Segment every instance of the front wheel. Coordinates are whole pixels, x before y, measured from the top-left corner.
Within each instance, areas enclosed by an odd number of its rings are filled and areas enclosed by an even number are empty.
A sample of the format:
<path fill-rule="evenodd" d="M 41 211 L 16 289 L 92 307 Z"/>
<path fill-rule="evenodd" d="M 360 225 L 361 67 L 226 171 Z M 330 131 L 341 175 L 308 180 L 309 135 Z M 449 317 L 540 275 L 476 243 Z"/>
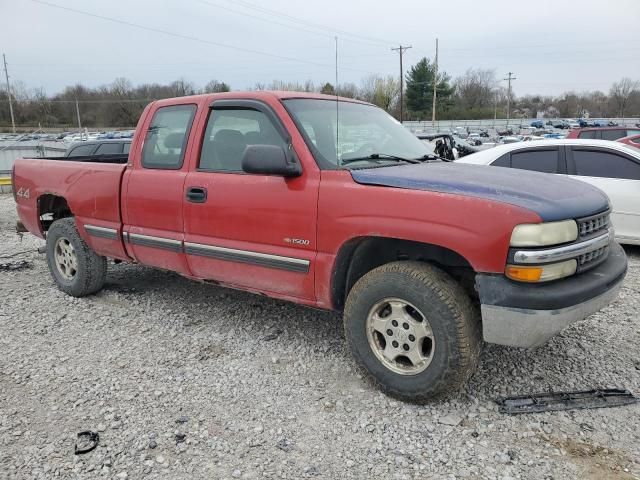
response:
<path fill-rule="evenodd" d="M 481 334 L 477 313 L 464 289 L 447 274 L 433 266 L 422 262 L 405 261 L 386 264 L 367 273 L 351 289 L 345 305 L 344 324 L 347 341 L 358 364 L 382 391 L 405 401 L 421 402 L 454 391 L 469 378 L 476 368 L 481 347 Z"/>
<path fill-rule="evenodd" d="M 106 258 L 95 253 L 79 235 L 73 218 L 64 218 L 53 222 L 46 236 L 47 260 L 50 272 L 58 288 L 69 295 L 80 297 L 92 294 L 100 290 L 105 283 L 107 267 Z"/>

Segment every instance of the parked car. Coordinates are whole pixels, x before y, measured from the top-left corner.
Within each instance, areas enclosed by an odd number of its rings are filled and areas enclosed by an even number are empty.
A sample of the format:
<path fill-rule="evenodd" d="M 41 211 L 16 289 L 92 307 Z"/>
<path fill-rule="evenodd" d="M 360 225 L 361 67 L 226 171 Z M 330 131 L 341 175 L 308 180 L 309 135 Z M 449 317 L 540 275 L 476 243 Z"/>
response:
<path fill-rule="evenodd" d="M 462 163 L 508 167 L 567 176 L 583 181 L 599 188 L 610 197 L 612 209 L 611 220 L 615 228 L 615 234 L 618 242 L 628 244 L 640 244 L 640 151 L 619 142 L 596 140 L 564 139 L 500 146 L 490 150 L 474 154 L 459 160 Z"/>
<path fill-rule="evenodd" d="M 91 157 L 83 161 L 29 158 L 15 160 L 12 180 L 19 219 L 18 229 L 46 239 L 47 263 L 56 286 L 67 294 L 80 297 L 100 291 L 107 275 L 107 258 L 141 264 L 313 307 L 343 312 L 345 337 L 357 363 L 385 392 L 405 400 L 422 401 L 460 386 L 477 367 L 482 341 L 521 347 L 540 345 L 573 322 L 601 309 L 615 298 L 627 271 L 626 256 L 608 228 L 609 200 L 599 189 L 558 176 L 433 161 L 427 146 L 381 109 L 355 100 L 309 93 L 253 91 L 183 97 L 152 102 L 142 113 L 129 155 L 110 162 Z M 341 123 L 336 125 L 336 105 Z"/>
<path fill-rule="evenodd" d="M 535 120 L 530 123 L 531 127 L 541 129 L 545 128 L 545 124 L 544 120 Z"/>
<path fill-rule="evenodd" d="M 561 139 L 566 137 L 567 136 L 563 133 L 555 132 L 553 133 L 547 133 L 543 135 L 543 138 L 552 139 Z"/>
<path fill-rule="evenodd" d="M 571 130 L 567 136 L 567 138 L 594 139 L 598 139 L 615 141 L 621 138 L 633 135 L 640 134 L 640 128 L 618 127 L 597 127 L 595 128 L 584 128 Z"/>
<path fill-rule="evenodd" d="M 633 135 L 626 137 L 621 138 L 616 141 L 620 142 L 635 148 L 640 149 L 640 134 L 636 134 L 638 135 Z"/>
<path fill-rule="evenodd" d="M 101 140 L 85 141 L 71 144 L 67 149 L 63 157 L 83 157 L 95 155 L 105 155 L 128 154 L 131 146 L 131 140 L 127 139 L 105 139 Z"/>
<path fill-rule="evenodd" d="M 566 129 L 570 128 L 570 123 L 565 120 L 560 119 L 552 122 L 552 126 L 555 128 L 560 129 Z"/>

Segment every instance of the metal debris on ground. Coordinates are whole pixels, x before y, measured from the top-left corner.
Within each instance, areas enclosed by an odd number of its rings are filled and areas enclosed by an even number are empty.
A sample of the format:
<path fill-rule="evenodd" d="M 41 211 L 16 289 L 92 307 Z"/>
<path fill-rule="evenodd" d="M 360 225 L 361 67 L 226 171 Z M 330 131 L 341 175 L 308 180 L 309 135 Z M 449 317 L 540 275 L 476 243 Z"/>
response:
<path fill-rule="evenodd" d="M 589 409 L 622 406 L 637 403 L 640 399 L 634 396 L 630 391 L 623 389 L 594 389 L 585 391 L 559 392 L 554 392 L 508 397 L 495 400 L 499 407 L 499 412 L 509 414 L 531 413 L 577 409 Z"/>
<path fill-rule="evenodd" d="M 97 432 L 89 431 L 82 431 L 77 434 L 77 439 L 74 452 L 77 455 L 84 454 L 89 452 L 96 448 L 99 442 L 99 435 Z"/>
<path fill-rule="evenodd" d="M 32 264 L 25 260 L 18 260 L 20 261 L 4 262 L 0 263 L 0 271 L 16 271 L 31 268 Z"/>
<path fill-rule="evenodd" d="M 283 332 L 283 330 L 281 329 L 276 329 L 271 332 L 263 337 L 262 340 L 265 341 L 270 341 L 274 340 L 280 336 Z"/>

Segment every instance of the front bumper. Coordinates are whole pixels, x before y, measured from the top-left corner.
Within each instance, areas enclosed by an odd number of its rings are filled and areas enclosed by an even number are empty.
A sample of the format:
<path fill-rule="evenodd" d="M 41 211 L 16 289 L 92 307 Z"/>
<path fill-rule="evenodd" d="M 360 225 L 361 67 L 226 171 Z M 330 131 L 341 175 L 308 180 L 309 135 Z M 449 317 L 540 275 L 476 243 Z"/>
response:
<path fill-rule="evenodd" d="M 572 323 L 581 320 L 598 311 L 613 301 L 617 295 L 627 270 L 626 256 L 622 248 L 616 243 L 612 243 L 607 260 L 590 270 L 568 278 L 544 284 L 524 284 L 512 281 L 501 275 L 479 274 L 476 279 L 481 305 L 484 340 L 490 343 L 520 347 L 534 347 L 544 343 Z"/>

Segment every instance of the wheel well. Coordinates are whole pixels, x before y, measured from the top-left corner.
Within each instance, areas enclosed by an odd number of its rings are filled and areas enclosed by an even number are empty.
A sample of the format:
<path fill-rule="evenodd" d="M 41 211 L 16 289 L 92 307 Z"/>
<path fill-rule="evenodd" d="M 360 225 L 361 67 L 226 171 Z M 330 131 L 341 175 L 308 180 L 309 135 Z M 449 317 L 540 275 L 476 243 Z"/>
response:
<path fill-rule="evenodd" d="M 42 232 L 46 232 L 54 221 L 62 218 L 74 216 L 71 211 L 65 198 L 51 194 L 44 194 L 38 198 L 38 212 L 40 224 Z"/>
<path fill-rule="evenodd" d="M 455 251 L 436 245 L 399 239 L 378 237 L 361 237 L 349 241 L 341 248 L 336 259 L 332 277 L 332 305 L 338 310 L 342 310 L 347 296 L 354 284 L 364 275 L 375 268 L 391 262 L 405 260 L 414 260 L 427 262 L 439 267 L 448 273 L 461 283 L 472 299 L 477 299 L 477 293 L 475 289 L 475 272 L 469 262 Z"/>

